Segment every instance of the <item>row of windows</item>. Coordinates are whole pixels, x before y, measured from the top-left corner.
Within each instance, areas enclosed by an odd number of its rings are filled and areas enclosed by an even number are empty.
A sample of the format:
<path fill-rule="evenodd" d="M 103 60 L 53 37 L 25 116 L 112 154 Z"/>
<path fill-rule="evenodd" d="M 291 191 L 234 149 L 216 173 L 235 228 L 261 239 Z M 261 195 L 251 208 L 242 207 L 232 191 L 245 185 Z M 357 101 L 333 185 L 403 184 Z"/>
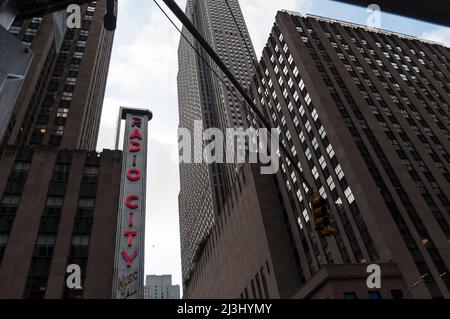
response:
<path fill-rule="evenodd" d="M 444 222 L 440 222 L 441 227 L 443 227 L 444 232 L 448 233 L 448 226 L 438 209 L 429 195 L 426 191 L 423 186 L 420 191 L 432 202 L 430 207 L 438 220 Z M 376 115 L 377 119 L 382 122 L 379 124 L 386 124 L 383 127 L 386 132 L 387 136 L 392 140 L 396 142 L 396 147 L 401 150 L 400 144 L 395 140 L 394 135 L 389 129 L 380 113 L 377 110 Z M 405 144 L 408 143 L 411 150 L 412 155 L 421 160 L 419 154 L 415 150 L 406 134 L 402 131 L 400 127 L 398 126 L 397 130 L 400 130 L 403 140 L 406 140 Z M 436 187 L 437 192 L 441 195 L 439 197 L 444 205 L 448 205 L 448 201 L 442 193 L 440 189 L 431 174 L 429 174 L 432 180 L 432 182 Z M 349 103 L 354 104 L 349 92 L 345 85 L 340 85 L 340 91 L 343 91 L 345 96 Z M 362 118 L 362 116 L 358 110 L 353 109 L 353 111 L 359 120 L 361 125 L 367 129 L 368 124 Z M 417 173 L 412 168 L 408 170 L 418 179 L 418 185 L 423 185 L 419 178 Z M 332 86 L 331 80 L 329 82 L 330 89 L 334 91 L 333 97 L 338 100 L 337 92 Z M 366 99 L 369 105 L 375 105 L 369 96 L 365 96 Z M 338 83 L 343 83 L 342 79 L 338 75 L 334 75 Z M 348 124 L 350 128 L 354 129 L 351 120 Z M 323 73 L 322 76 L 328 79 L 327 75 Z M 390 114 L 390 118 L 393 119 L 392 114 Z"/>
<path fill-rule="evenodd" d="M 338 94 L 332 95 L 336 100 L 338 106 L 343 106 L 339 108 L 344 119 L 350 124 L 349 129 L 355 140 L 360 151 L 367 163 L 369 169 L 373 175 L 376 183 L 380 188 L 383 197 L 391 197 L 375 166 L 367 149 L 350 117 L 348 115 L 347 109 L 342 102 Z M 400 197 L 410 216 L 413 221 L 420 221 L 420 219 L 411 216 L 415 216 L 417 214 L 411 204 L 407 195 L 402 189 L 394 171 L 392 169 L 388 161 L 373 135 L 366 124 L 363 131 L 371 142 L 372 146 L 375 145 L 375 151 L 392 182 L 396 187 L 397 192 L 402 195 Z M 404 229 L 403 230 L 404 220 L 399 218 L 399 213 L 397 207 L 392 207 L 393 203 L 389 202 L 387 204 L 392 211 L 394 219 L 399 227 L 401 227 L 401 233 L 405 240 L 412 235 Z M 418 252 L 417 248 L 413 242 L 410 251 L 414 252 L 413 257 L 416 256 L 415 261 L 419 268 L 419 272 L 424 273 L 430 271 L 423 261 L 423 257 L 417 254 Z M 362 121 L 365 121 L 364 117 L 358 108 L 351 95 L 345 97 L 351 107 L 351 111 Z M 430 280 L 428 284 L 430 291 L 433 295 L 439 293 L 434 281 Z M 415 224 L 416 228 L 421 230 L 423 235 L 428 237 L 424 228 L 419 225 L 421 224 Z M 435 260 L 441 267 L 440 257 Z M 342 95 L 345 95 L 345 88 L 340 87 L 340 91 L 344 91 Z"/>
<path fill-rule="evenodd" d="M 276 93 L 274 89 L 272 79 L 267 80 L 261 75 L 261 82 L 263 85 L 267 82 L 269 87 L 268 89 L 266 86 L 264 94 L 268 102 L 262 96 L 260 104 L 267 105 L 272 112 L 272 119 L 275 127 L 278 125 L 278 133 L 285 133 L 280 135 L 285 137 L 282 141 L 283 145 L 290 149 L 295 156 L 297 153 L 295 147 L 292 143 L 290 131 L 285 131 L 287 123 L 284 115 L 282 115 L 280 102 L 279 104 Z M 287 172 L 286 165 L 290 166 L 291 164 L 283 158 L 284 163 L 280 166 L 285 175 L 286 186 L 288 190 L 293 190 Z M 316 259 L 319 264 L 321 263 L 321 258 L 317 244 L 312 234 L 309 237 Z M 315 273 L 318 269 L 309 254 L 309 249 L 305 251 L 311 273 Z M 285 60 L 278 58 L 276 60 L 272 54 L 270 60 L 274 65 L 274 72 L 277 74 L 280 69 L 276 63 Z M 307 106 L 312 107 L 312 106 L 309 96 L 302 86 L 302 95 L 305 100 Z M 300 104 L 298 92 L 294 90 L 294 100 Z M 298 181 L 294 171 L 290 175 L 294 184 Z M 290 96 L 285 92 L 283 95 L 287 104 L 289 102 L 288 97 Z M 282 67 L 284 76 L 288 75 L 286 66 Z M 277 49 L 278 45 L 271 40 L 271 44 L 275 46 L 275 51 L 279 51 Z M 298 69 L 294 69 L 296 76 L 296 80 L 299 80 L 298 73 Z M 301 238 L 305 236 L 301 226 L 300 233 Z M 291 101 L 291 105 L 288 107 L 292 113 L 294 108 Z M 327 251 L 327 243 L 323 241 L 324 250 Z M 284 83 L 281 74 L 278 83 Z M 311 127 L 307 121 L 308 131 L 309 133 L 311 131 Z M 267 77 L 269 73 L 267 69 L 263 72 Z M 273 89 L 272 94 L 267 93 L 269 88 L 271 89 Z M 309 221 L 307 214 L 303 214 L 307 221 Z M 272 101 L 276 105 L 275 109 L 272 107 Z M 258 92 L 262 92 L 261 87 L 260 87 Z M 298 188 L 297 193 L 301 192 Z M 286 81 L 290 83 L 290 79 Z M 299 107 L 302 108 L 303 104 Z M 289 62 L 292 59 L 288 59 Z M 295 204 L 291 206 L 295 207 Z"/>
<path fill-rule="evenodd" d="M 85 19 L 82 24 L 82 29 L 77 31 L 68 29 L 66 33 L 54 66 L 52 77 L 47 87 L 46 97 L 43 102 L 39 111 L 38 118 L 32 132 L 30 144 L 41 144 L 45 142 L 45 137 L 48 133 L 48 144 L 57 146 L 61 144 L 65 129 L 66 121 L 69 116 L 71 103 L 76 86 L 79 68 L 83 59 L 86 42 L 89 32 L 92 12 L 87 9 L 85 13 Z M 56 103 L 56 117 L 53 112 Z M 64 71 L 69 69 L 68 74 Z M 64 81 L 63 75 L 67 76 Z M 49 123 L 51 119 L 54 123 Z"/>
<path fill-rule="evenodd" d="M 8 32 L 18 37 L 24 45 L 31 46 L 35 38 L 42 23 L 43 19 L 42 17 L 35 17 L 28 21 L 24 21 L 19 18 L 15 19 L 15 20 L 9 29 Z"/>
<path fill-rule="evenodd" d="M 316 155 L 319 160 L 319 164 L 323 171 L 326 179 L 326 183 L 333 195 L 336 194 L 335 190 L 336 184 L 326 168 L 326 163 L 319 151 L 319 144 L 317 138 L 317 133 L 313 134 L 310 120 L 306 120 L 304 107 L 300 104 L 299 112 L 301 117 L 305 119 L 304 125 L 307 133 L 311 138 L 311 143 Z M 303 95 L 305 103 L 308 106 L 312 120 L 318 129 L 319 136 L 323 139 L 328 152 L 332 154 L 329 158 L 333 158 L 334 153 L 330 145 L 328 145 L 325 131 L 319 122 L 317 112 L 312 105 L 310 96 L 304 92 L 304 82 L 298 78 L 299 73 L 297 67 L 292 65 L 294 75 L 299 84 L 300 90 Z M 358 219 L 362 234 L 368 240 L 365 240 L 372 258 L 376 258 L 377 256 L 364 223 L 360 217 L 359 212 L 355 203 L 355 211 L 359 213 L 354 216 Z M 353 204 L 354 200 L 354 196 L 345 181 L 341 167 L 335 166 L 336 174 L 338 180 L 343 182 L 345 192 L 343 192 L 349 204 Z M 312 161 L 311 149 L 307 147 L 303 150 L 309 163 L 311 161 L 310 169 L 318 181 L 319 175 L 318 170 Z M 354 248 L 354 253 L 358 260 L 365 260 L 361 255 L 356 243 L 354 241 L 351 246 Z M 303 205 L 303 216 L 298 218 L 300 228 L 303 229 L 302 218 L 308 223 L 307 211 Z M 293 122 L 296 129 L 301 122 L 298 119 L 297 115 L 293 112 Z M 317 186 L 322 196 L 327 197 L 324 189 L 319 180 Z M 303 132 L 299 130 L 299 135 L 302 145 L 306 146 Z M 351 239 L 355 240 L 351 228 L 345 227 L 348 231 L 347 236 Z M 299 94 L 295 90 L 293 95 L 295 103 L 299 101 Z M 294 82 L 291 77 L 286 81 L 292 90 Z M 271 62 L 278 61 L 283 61 L 280 54 L 277 60 L 271 54 Z M 282 45 L 284 53 L 288 55 L 288 48 L 286 44 Z M 293 102 L 288 105 L 289 112 L 294 111 Z M 347 260 L 346 251 L 341 251 L 342 259 Z M 293 61 L 292 55 L 289 54 L 287 60 L 291 65 Z M 300 190 L 297 190 L 297 196 L 301 203 L 302 198 Z M 286 66 L 280 66 L 283 70 L 283 74 L 287 75 L 287 71 Z M 283 94 L 285 98 L 290 95 L 285 90 Z M 291 179 L 296 183 L 296 178 L 291 173 Z M 341 200 L 337 195 L 335 199 L 338 204 Z M 283 116 L 281 122 L 283 126 L 286 124 Z M 270 43 L 275 46 L 275 51 L 277 51 L 278 44 Z M 290 141 L 290 134 L 288 131 L 286 135 Z M 277 74 L 278 65 L 273 69 Z M 280 75 L 279 83 L 284 83 Z M 296 153 L 295 147 L 292 147 L 293 154 Z M 275 112 L 272 117 L 276 121 Z M 286 187 L 290 188 L 289 180 Z M 275 92 L 271 96 L 276 98 Z M 268 75 L 267 68 L 264 73 Z M 269 80 L 269 88 L 271 85 L 271 80 Z M 261 88 L 258 93 L 262 93 Z M 342 249 L 344 245 L 339 245 Z M 260 102 L 264 103 L 263 98 Z M 281 35 L 279 39 L 283 39 Z M 340 236 L 337 236 L 338 241 Z"/>
<path fill-rule="evenodd" d="M 240 299 L 270 299 L 270 297 L 267 283 L 265 269 L 270 275 L 270 269 L 267 261 L 266 265 L 261 267 L 257 274 L 251 280 L 249 287 L 246 287 L 240 295 Z"/>
<path fill-rule="evenodd" d="M 54 194 L 53 190 L 56 182 L 63 189 L 65 189 L 70 171 L 70 164 L 72 160 L 72 152 L 60 151 L 55 162 L 52 177 L 49 184 L 45 206 L 40 221 L 39 229 L 31 262 L 24 294 L 24 298 L 41 298 L 45 296 L 47 279 L 49 274 L 64 202 L 64 192 Z M 90 232 L 92 227 L 93 211 L 95 204 L 95 198 L 80 198 L 78 204 L 80 210 L 77 214 L 74 228 L 76 232 L 72 239 L 71 256 L 87 258 L 87 246 L 90 240 Z M 20 203 L 21 193 L 13 194 L 5 192 L 0 201 L 0 263 L 6 249 L 17 209 Z M 30 168 L 33 152 L 31 147 L 18 150 L 11 174 L 15 178 L 11 179 L 16 182 L 16 173 L 21 172 L 24 185 Z M 94 152 L 94 156 L 88 156 L 83 174 L 84 178 L 93 183 L 93 178 L 98 177 L 100 167 L 89 165 L 89 163 L 99 163 L 99 159 Z"/>
<path fill-rule="evenodd" d="M 13 225 L 18 207 L 19 206 L 24 185 L 27 178 L 33 156 L 33 150 L 29 148 L 23 148 L 17 153 L 10 176 L 8 180 L 5 192 L 2 194 L 0 202 L 0 266 L 2 261 Z"/>
<path fill-rule="evenodd" d="M 29 270 L 23 298 L 41 299 L 45 297 L 47 282 L 50 271 L 61 215 L 64 204 L 64 197 L 70 172 L 71 164 L 66 162 L 71 162 L 71 153 L 67 152 L 60 152 L 55 163 L 47 194 L 46 206 L 40 220 L 40 225 Z"/>
<path fill-rule="evenodd" d="M 89 253 L 90 241 L 94 216 L 96 192 L 99 175 L 99 166 L 90 164 L 89 162 L 94 162 L 98 165 L 97 158 L 89 157 L 83 171 L 83 176 L 80 188 L 78 207 L 72 232 L 72 238 L 69 256 L 67 264 L 77 264 L 81 267 L 82 285 L 84 284 Z M 83 290 L 74 291 L 64 287 L 64 298 L 82 298 L 83 294 Z"/>
<path fill-rule="evenodd" d="M 422 182 L 410 164 L 410 162 L 405 162 L 404 157 L 401 156 L 403 163 L 409 163 L 408 170 L 413 179 L 417 181 L 416 183 L 424 196 L 432 211 L 434 213 L 445 233 L 448 233 L 448 226 L 431 197 L 424 187 Z M 381 98 L 378 100 L 382 105 L 384 110 L 395 128 L 410 151 L 412 156 L 419 162 L 424 163 L 413 146 L 409 138 L 397 123 L 398 123 L 387 106 Z M 385 121 L 376 108 L 374 103 L 367 94 L 366 99 L 370 107 L 374 106 L 372 110 L 376 116 L 380 124 L 386 132 L 386 134 L 398 151 L 399 155 L 405 154 L 402 150 L 397 140 L 395 140 L 394 134 L 390 131 Z M 443 203 L 444 207 L 448 206 L 448 201 L 433 177 L 427 168 L 423 167 L 423 172 L 424 174 L 430 182 L 442 203 Z M 354 110 L 353 110 L 359 119 L 362 116 Z M 362 127 L 367 127 L 367 124 L 361 122 Z M 338 79 L 339 84 L 339 76 L 335 75 Z M 340 90 L 343 90 L 342 86 Z"/>

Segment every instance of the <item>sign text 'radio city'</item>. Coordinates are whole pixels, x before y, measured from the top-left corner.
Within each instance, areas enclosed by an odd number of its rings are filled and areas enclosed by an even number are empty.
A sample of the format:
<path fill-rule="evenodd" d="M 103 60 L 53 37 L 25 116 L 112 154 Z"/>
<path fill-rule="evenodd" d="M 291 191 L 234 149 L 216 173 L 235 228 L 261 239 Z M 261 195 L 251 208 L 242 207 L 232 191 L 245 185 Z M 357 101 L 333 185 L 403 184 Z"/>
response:
<path fill-rule="evenodd" d="M 126 172 L 127 179 L 131 182 L 139 182 L 142 177 L 142 173 L 140 169 L 137 168 L 137 154 L 142 151 L 142 146 L 141 142 L 143 137 L 140 131 L 142 124 L 142 120 L 139 118 L 132 118 L 132 131 L 129 137 L 130 142 L 127 151 L 131 153 L 133 158 L 132 165 Z M 123 236 L 127 237 L 127 241 L 128 247 L 133 248 L 134 239 L 139 235 L 138 231 L 133 229 L 134 225 L 134 213 L 139 207 L 141 200 L 139 194 L 128 194 L 124 203 L 128 212 L 128 225 L 130 228 L 123 231 Z M 132 253 L 122 250 L 121 255 L 128 268 L 132 266 L 133 262 L 138 255 L 138 250 L 132 250 Z"/>

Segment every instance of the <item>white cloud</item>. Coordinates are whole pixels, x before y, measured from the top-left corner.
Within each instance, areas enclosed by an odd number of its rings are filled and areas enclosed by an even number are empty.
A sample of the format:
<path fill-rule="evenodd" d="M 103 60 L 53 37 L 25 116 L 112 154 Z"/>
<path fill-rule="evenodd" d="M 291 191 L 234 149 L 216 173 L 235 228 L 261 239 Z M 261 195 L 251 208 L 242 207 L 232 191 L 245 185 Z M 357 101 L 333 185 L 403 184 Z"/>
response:
<path fill-rule="evenodd" d="M 137 33 L 128 35 L 132 40 L 122 45 L 120 44 L 115 47 L 115 55 L 114 60 L 111 66 L 108 85 L 114 89 L 113 95 L 128 96 L 131 101 L 145 104 L 141 106 L 151 107 L 149 105 L 153 100 L 154 104 L 152 107 L 159 108 L 161 103 L 165 104 L 167 100 L 176 95 L 176 84 L 178 35 L 161 12 L 152 7 L 146 15 L 147 23 L 141 27 Z"/>
<path fill-rule="evenodd" d="M 439 27 L 434 30 L 426 32 L 421 35 L 421 39 L 422 38 L 438 42 L 444 44 L 448 47 L 450 47 L 450 28 L 444 27 Z"/>

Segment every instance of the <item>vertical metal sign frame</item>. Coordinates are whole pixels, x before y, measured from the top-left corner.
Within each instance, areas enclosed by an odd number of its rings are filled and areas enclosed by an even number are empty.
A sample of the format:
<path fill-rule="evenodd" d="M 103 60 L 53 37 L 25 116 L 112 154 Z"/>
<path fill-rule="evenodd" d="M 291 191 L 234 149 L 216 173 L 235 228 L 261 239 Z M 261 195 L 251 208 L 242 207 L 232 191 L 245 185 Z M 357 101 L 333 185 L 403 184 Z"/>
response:
<path fill-rule="evenodd" d="M 118 121 L 125 120 L 125 129 L 123 147 L 123 158 L 117 229 L 115 252 L 114 274 L 112 292 L 112 299 L 143 299 L 144 269 L 145 214 L 146 196 L 147 149 L 148 123 L 152 118 L 152 114 L 149 110 L 125 108 L 121 107 Z M 117 129 L 120 133 L 120 124 Z"/>

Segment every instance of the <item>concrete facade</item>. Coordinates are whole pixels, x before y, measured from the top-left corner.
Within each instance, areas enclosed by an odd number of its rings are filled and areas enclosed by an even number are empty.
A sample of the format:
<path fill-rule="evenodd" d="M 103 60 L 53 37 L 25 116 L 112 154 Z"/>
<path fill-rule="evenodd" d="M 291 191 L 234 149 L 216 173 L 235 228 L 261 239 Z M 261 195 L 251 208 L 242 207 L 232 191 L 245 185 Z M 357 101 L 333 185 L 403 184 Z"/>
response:
<path fill-rule="evenodd" d="M 2 240 L 0 247 L 0 276 L 2 284 L 0 288 L 0 298 L 111 298 L 115 242 L 122 156 L 120 151 L 104 151 L 101 155 L 95 152 L 59 150 L 44 146 L 22 148 L 14 147 L 3 148 L 0 160 L 2 164 L 1 177 L 2 183 L 0 191 L 1 197 L 0 214 L 2 227 L 0 233 Z M 81 268 L 82 290 L 74 292 L 66 289 L 66 269 L 69 264 L 78 264 Z"/>

